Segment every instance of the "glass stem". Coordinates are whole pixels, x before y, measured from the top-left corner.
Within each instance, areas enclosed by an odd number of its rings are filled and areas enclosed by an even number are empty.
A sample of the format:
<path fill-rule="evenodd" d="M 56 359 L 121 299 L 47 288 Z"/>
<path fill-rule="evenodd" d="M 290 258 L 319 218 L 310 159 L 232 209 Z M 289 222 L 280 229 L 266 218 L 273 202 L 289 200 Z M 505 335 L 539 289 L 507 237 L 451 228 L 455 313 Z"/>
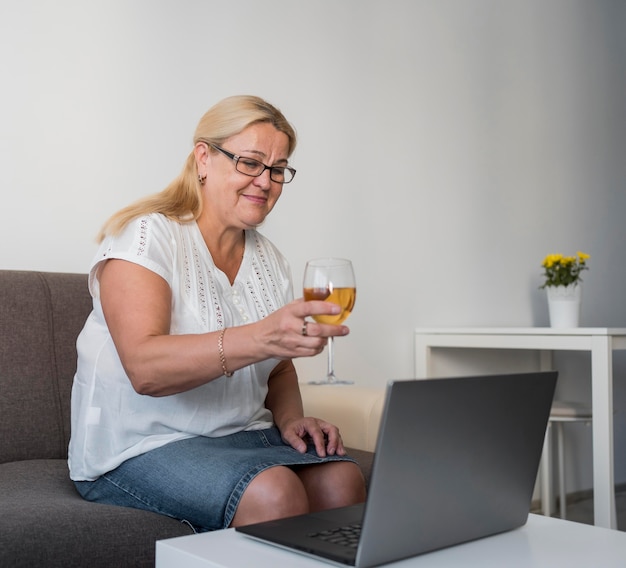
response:
<path fill-rule="evenodd" d="M 332 336 L 328 338 L 327 344 L 328 348 L 328 358 L 327 379 L 328 383 L 335 383 L 337 379 L 334 372 L 334 339 Z"/>

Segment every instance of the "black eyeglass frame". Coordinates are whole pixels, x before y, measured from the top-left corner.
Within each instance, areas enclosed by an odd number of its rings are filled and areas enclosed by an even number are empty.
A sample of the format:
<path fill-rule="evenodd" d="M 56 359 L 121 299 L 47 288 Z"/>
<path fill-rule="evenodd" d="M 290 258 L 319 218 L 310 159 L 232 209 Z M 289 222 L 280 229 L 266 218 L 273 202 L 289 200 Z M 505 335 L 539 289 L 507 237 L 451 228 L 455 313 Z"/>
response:
<path fill-rule="evenodd" d="M 208 144 L 209 146 L 223 154 L 229 158 L 234 162 L 236 171 L 250 177 L 260 177 L 266 170 L 270 170 L 270 179 L 277 183 L 286 184 L 291 183 L 295 177 L 296 173 L 295 169 L 289 166 L 269 166 L 255 159 L 234 154 L 214 144 Z M 264 168 L 257 174 L 252 174 L 242 171 L 237 167 L 240 159 L 246 160 L 260 164 Z M 290 171 L 292 177 L 287 182 L 283 177 L 283 180 L 277 180 L 272 177 L 274 170 L 279 170 L 277 169 Z"/>

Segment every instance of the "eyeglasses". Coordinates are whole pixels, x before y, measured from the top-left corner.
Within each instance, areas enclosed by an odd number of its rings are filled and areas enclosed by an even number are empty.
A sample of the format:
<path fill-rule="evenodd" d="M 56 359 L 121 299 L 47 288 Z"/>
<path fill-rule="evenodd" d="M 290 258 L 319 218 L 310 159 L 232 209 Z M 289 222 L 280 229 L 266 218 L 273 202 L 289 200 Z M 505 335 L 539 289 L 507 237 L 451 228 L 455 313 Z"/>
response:
<path fill-rule="evenodd" d="M 284 166 L 269 166 L 257 160 L 250 158 L 236 155 L 214 144 L 210 144 L 211 147 L 228 157 L 234 162 L 236 170 L 245 175 L 252 177 L 258 177 L 262 175 L 266 169 L 270 171 L 270 179 L 275 182 L 284 184 L 289 183 L 295 178 L 296 170 L 290 167 Z"/>

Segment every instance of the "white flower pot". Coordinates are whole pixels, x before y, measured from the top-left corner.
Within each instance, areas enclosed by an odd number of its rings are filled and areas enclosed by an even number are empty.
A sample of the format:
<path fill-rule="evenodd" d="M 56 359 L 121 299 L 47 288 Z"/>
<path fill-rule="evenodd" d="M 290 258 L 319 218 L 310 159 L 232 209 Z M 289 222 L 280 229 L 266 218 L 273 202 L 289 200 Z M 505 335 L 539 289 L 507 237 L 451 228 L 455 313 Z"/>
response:
<path fill-rule="evenodd" d="M 547 292 L 550 322 L 550 326 L 554 328 L 570 328 L 579 326 L 580 310 L 582 290 L 580 285 L 576 284 L 572 284 L 568 286 L 552 286 L 546 288 Z"/>

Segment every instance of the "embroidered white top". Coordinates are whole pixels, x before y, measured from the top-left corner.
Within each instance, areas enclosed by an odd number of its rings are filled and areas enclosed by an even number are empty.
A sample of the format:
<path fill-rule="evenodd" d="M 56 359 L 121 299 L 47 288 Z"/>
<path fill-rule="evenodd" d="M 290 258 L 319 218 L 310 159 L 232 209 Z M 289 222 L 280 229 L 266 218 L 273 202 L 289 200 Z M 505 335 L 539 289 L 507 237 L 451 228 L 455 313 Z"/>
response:
<path fill-rule="evenodd" d="M 133 220 L 119 236 L 103 240 L 90 270 L 89 285 L 93 300 L 93 309 L 77 341 L 78 365 L 72 391 L 72 433 L 69 448 L 70 477 L 74 480 L 94 480 L 130 458 L 173 441 L 196 436 L 221 436 L 243 430 L 266 428 L 272 425 L 272 415 L 264 406 L 269 374 L 279 361 L 271 359 L 237 370 L 232 378 L 221 377 L 193 390 L 165 397 L 151 397 L 137 394 L 124 371 L 106 324 L 100 303 L 98 273 L 103 261 L 113 258 L 134 262 L 153 271 L 166 280 L 172 291 L 171 334 L 201 333 L 258 321 L 293 299 L 290 268 L 286 260 L 270 241 L 255 230 L 246 231 L 245 249 L 241 266 L 232 287 L 225 274 L 215 266 L 196 223 L 177 223 L 157 214 Z"/>

